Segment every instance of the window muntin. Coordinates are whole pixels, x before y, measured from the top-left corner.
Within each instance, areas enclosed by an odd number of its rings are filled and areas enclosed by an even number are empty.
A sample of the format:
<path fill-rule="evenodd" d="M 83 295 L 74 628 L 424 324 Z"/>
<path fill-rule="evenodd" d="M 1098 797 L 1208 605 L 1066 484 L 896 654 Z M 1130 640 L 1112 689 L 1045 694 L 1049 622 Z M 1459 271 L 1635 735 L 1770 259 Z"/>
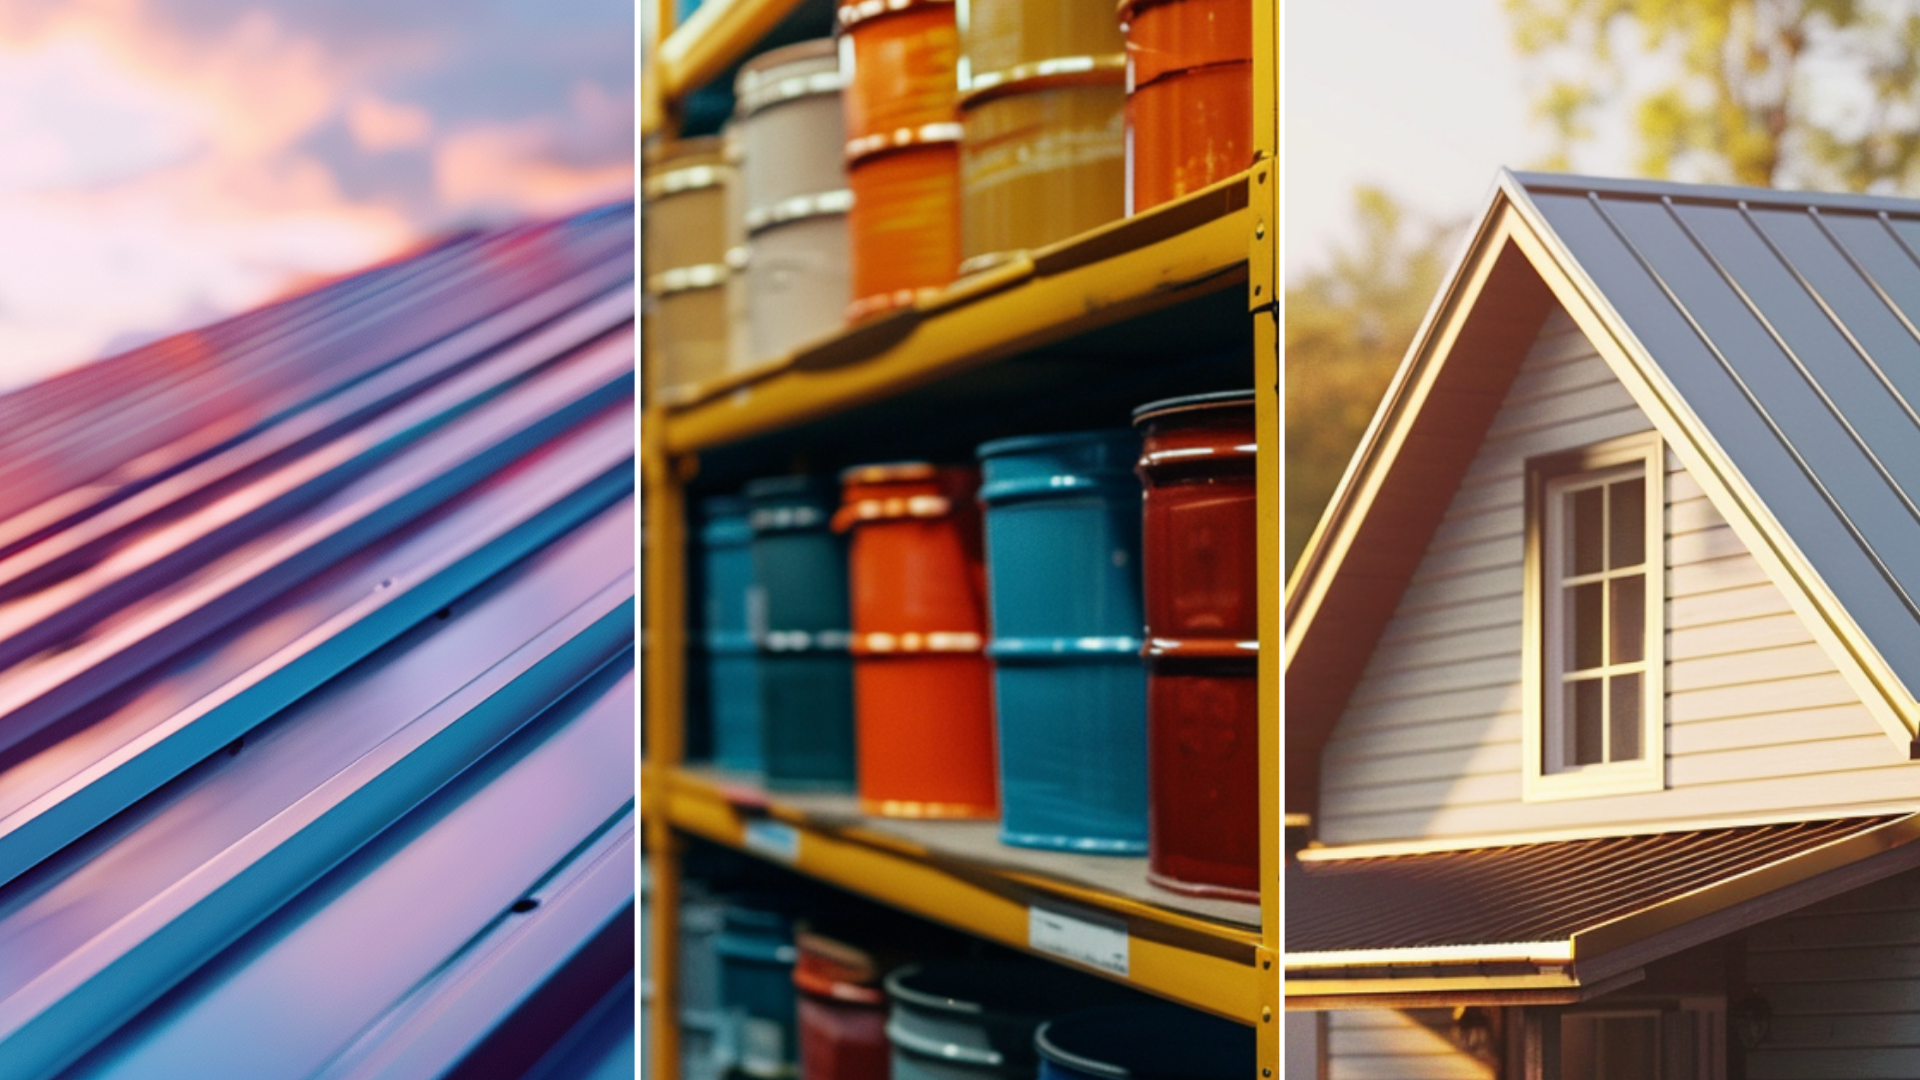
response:
<path fill-rule="evenodd" d="M 1656 434 L 1647 433 L 1531 460 L 1527 464 L 1526 546 L 1525 701 L 1523 797 L 1534 800 L 1660 790 L 1664 785 L 1665 451 Z"/>

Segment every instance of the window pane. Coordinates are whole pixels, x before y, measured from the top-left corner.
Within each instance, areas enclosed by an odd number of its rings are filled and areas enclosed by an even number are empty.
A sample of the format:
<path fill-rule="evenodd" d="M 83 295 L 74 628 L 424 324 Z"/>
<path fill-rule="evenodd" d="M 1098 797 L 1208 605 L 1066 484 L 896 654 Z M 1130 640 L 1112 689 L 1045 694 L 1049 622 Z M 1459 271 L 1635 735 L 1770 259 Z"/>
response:
<path fill-rule="evenodd" d="M 1565 684 L 1565 718 L 1569 740 L 1569 764 L 1576 765 L 1596 764 L 1604 761 L 1602 703 L 1603 679 L 1587 679 Z"/>
<path fill-rule="evenodd" d="M 1599 581 L 1564 589 L 1566 624 L 1568 633 L 1565 669 L 1570 672 L 1598 667 L 1603 663 L 1603 616 L 1604 584 Z"/>
<path fill-rule="evenodd" d="M 1604 524 L 1603 517 L 1604 488 L 1592 487 L 1575 491 L 1567 498 L 1567 562 L 1572 574 L 1596 573 L 1604 568 L 1603 553 Z"/>
<path fill-rule="evenodd" d="M 1609 663 L 1627 663 L 1642 660 L 1645 633 L 1644 578 L 1634 575 L 1609 581 L 1612 602 Z"/>
<path fill-rule="evenodd" d="M 1609 681 L 1611 704 L 1609 720 L 1610 750 L 1608 761 L 1638 760 L 1642 755 L 1641 742 L 1642 676 L 1637 673 L 1614 676 Z"/>
<path fill-rule="evenodd" d="M 1597 1017 L 1568 1014 L 1561 1021 L 1561 1077 L 1565 1080 L 1655 1080 L 1661 1077 L 1660 1018 L 1657 1014 L 1602 1016 Z"/>
<path fill-rule="evenodd" d="M 1636 478 L 1617 482 L 1608 486 L 1610 551 L 1609 566 L 1615 568 L 1638 565 L 1645 561 L 1645 483 L 1643 479 Z"/>

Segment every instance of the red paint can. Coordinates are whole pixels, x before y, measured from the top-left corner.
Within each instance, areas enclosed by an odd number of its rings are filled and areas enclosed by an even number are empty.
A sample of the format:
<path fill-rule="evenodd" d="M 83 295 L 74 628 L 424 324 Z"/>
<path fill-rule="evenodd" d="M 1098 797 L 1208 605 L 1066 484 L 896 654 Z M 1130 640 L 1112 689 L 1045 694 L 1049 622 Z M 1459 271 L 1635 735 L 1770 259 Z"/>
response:
<path fill-rule="evenodd" d="M 849 560 L 858 788 L 863 812 L 876 815 L 933 818 L 994 818 L 998 811 L 990 670 L 986 658 L 985 577 L 981 520 L 975 500 L 979 477 L 974 468 L 905 463 L 856 467 L 843 474 L 844 495 L 833 527 L 852 533 Z"/>
<path fill-rule="evenodd" d="M 1252 0 L 1122 0 L 1118 14 L 1127 39 L 1127 214 L 1135 214 L 1228 177 L 1252 163 Z"/>
<path fill-rule="evenodd" d="M 886 995 L 878 984 L 885 973 L 871 954 L 851 944 L 805 929 L 795 934 L 797 957 L 793 978 L 798 994 L 797 1013 L 801 1080 L 887 1080 L 890 1075 Z"/>
<path fill-rule="evenodd" d="M 1144 437 L 1138 471 L 1145 486 L 1143 537 L 1148 664 L 1149 800 L 1149 877 L 1155 884 L 1183 893 L 1254 902 L 1259 896 L 1258 625 L 1254 398 L 1251 390 L 1172 399 L 1143 406 L 1134 415 Z"/>

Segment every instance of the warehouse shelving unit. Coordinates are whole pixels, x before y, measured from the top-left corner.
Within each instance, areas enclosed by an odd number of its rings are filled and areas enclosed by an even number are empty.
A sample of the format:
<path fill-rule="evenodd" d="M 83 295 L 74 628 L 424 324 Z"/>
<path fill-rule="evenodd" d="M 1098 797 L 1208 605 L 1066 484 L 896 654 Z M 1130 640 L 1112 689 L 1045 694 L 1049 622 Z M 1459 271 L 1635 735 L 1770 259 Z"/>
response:
<path fill-rule="evenodd" d="M 1100 228 L 967 278 L 916 305 L 804 346 L 751 374 L 707 385 L 671 403 L 648 402 L 641 425 L 646 624 L 642 818 L 653 887 L 651 1075 L 667 1080 L 678 1076 L 675 981 L 679 857 L 688 836 L 719 843 L 980 937 L 1024 949 L 1256 1027 L 1261 1080 L 1279 1076 L 1279 885 L 1282 853 L 1279 661 L 1282 574 L 1277 326 L 1276 4 L 1255 0 L 1255 163 L 1245 172 L 1141 215 Z M 862 817 L 850 796 L 768 794 L 748 781 L 684 762 L 687 485 L 765 473 L 856 432 L 914 431 L 922 418 L 1023 405 L 1030 412 L 1079 388 L 1156 388 L 1155 357 L 1212 350 L 1245 365 L 1250 341 L 1252 371 L 1236 365 L 1233 378 L 1257 387 L 1260 610 L 1262 889 L 1258 906 L 1183 898 L 1146 885 L 1144 861 L 1028 851 L 997 845 L 993 823 L 896 821 Z M 801 0 L 708 0 L 687 23 L 665 34 L 643 68 L 644 118 L 670 129 L 679 100 L 748 53 Z M 1125 933 L 1124 960 L 1095 955 Z M 662 3 L 660 27 L 671 27 L 670 4 Z"/>

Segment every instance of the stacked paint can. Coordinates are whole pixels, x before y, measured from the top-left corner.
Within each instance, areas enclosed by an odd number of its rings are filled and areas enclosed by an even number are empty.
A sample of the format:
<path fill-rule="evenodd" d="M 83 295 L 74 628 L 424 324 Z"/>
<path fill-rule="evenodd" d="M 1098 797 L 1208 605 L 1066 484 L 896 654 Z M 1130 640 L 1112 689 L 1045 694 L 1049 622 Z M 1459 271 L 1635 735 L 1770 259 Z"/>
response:
<path fill-rule="evenodd" d="M 1146 679 L 1141 658 L 1140 487 L 1132 471 L 1140 446 L 1133 431 L 1119 430 L 1005 439 L 978 447 L 985 474 L 980 497 L 986 508 L 986 540 L 992 623 L 988 655 L 993 659 L 1001 760 L 1002 840 L 1017 846 L 1136 856 L 1147 849 Z"/>
<path fill-rule="evenodd" d="M 957 78 L 961 106 L 962 274 L 971 272 L 1107 223 L 1124 215 L 1124 45 L 1109 0 L 969 0 L 961 24 Z"/>
<path fill-rule="evenodd" d="M 955 84 L 958 43 L 953 0 L 853 0 L 838 7 L 841 67 L 845 80 L 846 158 L 853 205 L 849 215 L 853 299 L 847 311 L 850 322 L 905 305 L 954 279 L 959 262 L 959 128 Z"/>
<path fill-rule="evenodd" d="M 696 887 L 682 891 L 678 916 L 678 959 L 677 996 L 680 1012 L 681 1072 L 685 1080 L 721 1080 L 734 1059 L 734 1041 L 721 1004 L 720 961 L 715 947 L 723 922 L 723 905 Z"/>
<path fill-rule="evenodd" d="M 755 364 L 775 359 L 805 342 L 839 329 L 851 293 L 847 217 L 852 202 L 843 161 L 844 135 L 838 54 L 833 39 L 819 39 L 772 50 L 744 64 L 736 80 L 736 130 L 740 148 L 746 237 L 747 317 L 751 346 L 747 354 Z"/>
<path fill-rule="evenodd" d="M 803 929 L 795 934 L 798 957 L 793 977 L 799 993 L 798 1014 L 801 1080 L 889 1080 L 886 995 L 880 984 L 883 974 L 882 961 L 865 948 L 815 930 Z"/>
<path fill-rule="evenodd" d="M 1046 1022 L 1036 1032 L 1035 1045 L 1041 1060 L 1039 1080 L 1234 1080 L 1253 1075 L 1256 1051 L 1254 1028 L 1167 1003 L 1151 1002 L 1083 1010 Z"/>
<path fill-rule="evenodd" d="M 763 773 L 769 789 L 849 790 L 854 778 L 847 564 L 844 545 L 829 527 L 838 492 L 830 479 L 795 475 L 757 480 L 743 489 L 750 506 L 753 570 L 761 598 L 754 638 L 758 641 Z"/>
<path fill-rule="evenodd" d="M 1259 893 L 1257 624 L 1254 394 L 1248 390 L 1164 400 L 1140 407 L 1133 415 L 1144 436 L 1138 470 L 1145 485 L 1144 528 L 1151 805 L 1150 881 L 1179 892 L 1257 903 Z"/>
<path fill-rule="evenodd" d="M 898 969 L 884 980 L 892 1006 L 886 1032 L 892 1047 L 892 1080 L 975 1080 L 1034 1077 L 1040 1062 L 1035 1047 L 1035 1031 L 1045 1022 L 1072 1009 L 1134 1000 L 1132 993 L 1061 967 L 1014 960 L 935 960 Z"/>
<path fill-rule="evenodd" d="M 1247 167 L 1252 159 L 1252 0 L 1122 0 L 1118 14 L 1126 35 L 1127 137 L 1126 176 L 1126 213 L 1134 214 L 1221 180 Z"/>
<path fill-rule="evenodd" d="M 756 906 L 751 900 L 729 903 L 725 909 L 724 926 L 714 947 L 719 959 L 721 996 L 735 1035 L 737 1048 L 734 1067 L 740 1074 L 760 1080 L 781 1080 L 794 1074 L 797 1062 L 796 1002 L 793 975 L 796 957 L 791 916 L 775 907 Z"/>
<path fill-rule="evenodd" d="M 834 529 L 850 533 L 849 570 L 852 614 L 859 791 L 863 812 L 877 815 L 931 818 L 992 818 L 997 812 L 991 680 L 985 655 L 985 587 L 980 518 L 974 499 L 977 471 L 916 462 L 858 467 L 844 473 L 844 495 Z"/>
<path fill-rule="evenodd" d="M 724 769 L 758 774 L 763 766 L 761 711 L 758 674 L 758 644 L 754 636 L 755 581 L 752 548 L 753 534 L 746 500 L 733 496 L 716 496 L 699 503 L 700 576 L 703 593 L 703 646 L 714 763 Z"/>
<path fill-rule="evenodd" d="M 731 349 L 728 332 L 727 303 L 730 187 L 736 182 L 720 138 L 704 137 L 664 143 L 649 151 L 645 183 L 644 264 L 649 272 L 644 285 L 651 309 L 651 368 L 648 392 L 659 400 L 672 401 L 687 398 L 701 384 L 727 372 Z"/>

